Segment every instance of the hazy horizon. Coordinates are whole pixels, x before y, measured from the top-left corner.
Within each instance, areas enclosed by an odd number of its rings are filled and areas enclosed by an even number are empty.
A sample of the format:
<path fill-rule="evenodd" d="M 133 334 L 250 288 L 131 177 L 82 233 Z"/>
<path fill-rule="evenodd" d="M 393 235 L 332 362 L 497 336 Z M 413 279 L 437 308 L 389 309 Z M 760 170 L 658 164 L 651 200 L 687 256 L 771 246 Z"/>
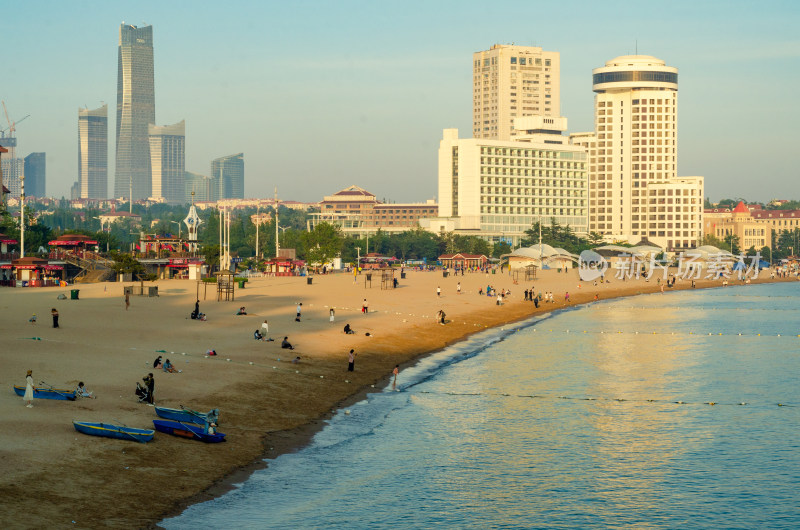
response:
<path fill-rule="evenodd" d="M 121 23 L 153 26 L 157 125 L 168 125 L 186 119 L 186 170 L 208 175 L 211 159 L 244 151 L 246 197 L 271 197 L 277 185 L 280 198 L 314 202 L 353 183 L 394 202 L 423 202 L 437 195 L 438 144 L 444 128 L 458 128 L 461 137 L 471 137 L 472 53 L 502 42 L 538 46 L 561 53 L 561 114 L 569 119 L 569 132 L 593 130 L 591 70 L 618 56 L 635 53 L 652 55 L 679 69 L 678 116 L 678 175 L 705 177 L 705 195 L 714 200 L 741 196 L 754 201 L 796 197 L 788 154 L 792 152 L 792 126 L 800 117 L 793 93 L 800 76 L 800 39 L 796 37 L 800 5 L 788 1 L 748 2 L 685 2 L 631 7 L 629 3 L 457 2 L 406 2 L 402 6 L 362 2 L 229 3 L 223 8 L 209 2 L 178 4 L 140 2 L 136 11 L 96 1 L 75 5 L 46 1 L 4 6 L 1 24 L 5 51 L 0 91 L 12 121 L 32 115 L 17 127 L 17 156 L 47 152 L 47 196 L 69 196 L 69 188 L 77 178 L 78 108 L 109 104 L 109 191 L 114 187 L 118 31 Z M 0 129 L 9 127 L 2 115 Z"/>

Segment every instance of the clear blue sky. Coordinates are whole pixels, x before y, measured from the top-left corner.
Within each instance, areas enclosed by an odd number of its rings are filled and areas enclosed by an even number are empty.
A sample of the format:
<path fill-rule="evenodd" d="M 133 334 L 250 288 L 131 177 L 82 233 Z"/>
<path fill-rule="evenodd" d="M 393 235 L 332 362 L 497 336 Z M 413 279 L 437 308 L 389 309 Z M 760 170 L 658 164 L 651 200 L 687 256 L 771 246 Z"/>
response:
<path fill-rule="evenodd" d="M 562 114 L 569 119 L 570 131 L 592 130 L 593 114 L 592 69 L 617 56 L 635 52 L 656 56 L 679 69 L 679 175 L 704 175 L 707 195 L 713 200 L 740 196 L 755 200 L 799 197 L 796 129 L 800 123 L 800 1 L 673 1 L 669 2 L 591 1 L 443 1 L 361 2 L 347 1 L 213 2 L 200 1 L 74 2 L 29 0 L 4 3 L 0 10 L 0 94 L 13 120 L 31 114 L 17 129 L 20 157 L 35 151 L 47 151 L 48 195 L 65 196 L 77 175 L 77 108 L 109 103 L 109 190 L 113 190 L 118 30 L 120 22 L 154 27 L 156 115 L 159 126 L 186 120 L 187 170 L 208 174 L 212 158 L 244 151 L 247 197 L 268 197 L 278 185 L 280 198 L 313 201 L 355 183 L 392 202 L 422 201 L 437 194 L 437 151 L 442 129 L 456 127 L 464 138 L 471 134 L 471 54 L 497 43 L 535 45 L 561 53 Z"/>

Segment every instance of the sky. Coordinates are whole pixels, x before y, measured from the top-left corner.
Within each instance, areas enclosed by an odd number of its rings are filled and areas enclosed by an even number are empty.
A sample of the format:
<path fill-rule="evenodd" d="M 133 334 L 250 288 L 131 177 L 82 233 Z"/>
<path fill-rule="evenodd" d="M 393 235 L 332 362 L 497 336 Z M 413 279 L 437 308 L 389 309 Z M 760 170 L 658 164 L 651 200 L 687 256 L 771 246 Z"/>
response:
<path fill-rule="evenodd" d="M 471 136 L 472 54 L 496 44 L 535 45 L 561 54 L 561 114 L 569 119 L 569 132 L 590 131 L 593 126 L 592 70 L 617 56 L 636 53 L 654 56 L 679 69 L 678 124 L 678 175 L 705 177 L 705 194 L 713 200 L 740 197 L 763 202 L 775 198 L 799 198 L 796 128 L 800 122 L 800 1 L 672 1 L 668 2 L 594 1 L 351 1 L 200 1 L 74 2 L 29 0 L 3 3 L 0 8 L 0 93 L 12 120 L 31 115 L 17 126 L 18 156 L 40 151 L 47 152 L 47 195 L 68 197 L 71 184 L 78 179 L 78 108 L 109 104 L 109 190 L 113 192 L 118 36 L 120 23 L 153 26 L 157 125 L 168 125 L 186 119 L 186 170 L 209 175 L 212 158 L 244 152 L 246 197 L 272 197 L 276 186 L 281 200 L 315 201 L 355 183 L 389 202 L 422 202 L 437 196 L 438 144 L 444 128 L 459 128 L 461 138 Z M 0 114 L 0 130 L 9 126 Z"/>

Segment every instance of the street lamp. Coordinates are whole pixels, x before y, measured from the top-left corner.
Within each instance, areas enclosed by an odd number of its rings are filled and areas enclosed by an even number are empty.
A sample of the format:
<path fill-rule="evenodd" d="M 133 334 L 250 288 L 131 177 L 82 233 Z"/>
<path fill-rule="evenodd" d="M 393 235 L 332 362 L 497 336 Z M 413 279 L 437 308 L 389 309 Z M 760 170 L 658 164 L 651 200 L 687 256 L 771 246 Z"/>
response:
<path fill-rule="evenodd" d="M 170 223 L 178 225 L 179 229 L 179 234 L 178 238 L 180 241 L 181 237 L 181 223 L 179 222 L 173 221 L 169 221 Z"/>

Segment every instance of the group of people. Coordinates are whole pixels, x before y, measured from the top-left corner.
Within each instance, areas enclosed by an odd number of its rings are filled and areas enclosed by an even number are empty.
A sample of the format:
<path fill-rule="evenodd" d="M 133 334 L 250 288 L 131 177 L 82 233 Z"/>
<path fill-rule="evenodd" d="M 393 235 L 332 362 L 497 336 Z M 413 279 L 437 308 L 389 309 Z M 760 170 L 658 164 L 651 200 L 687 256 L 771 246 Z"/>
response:
<path fill-rule="evenodd" d="M 171 373 L 181 373 L 182 371 L 175 368 L 169 359 L 162 361 L 162 356 L 160 355 L 153 361 L 153 369 L 163 369 L 164 372 Z"/>
<path fill-rule="evenodd" d="M 199 299 L 198 299 L 195 304 L 194 310 L 193 311 L 190 316 L 191 319 L 204 321 L 206 320 L 206 316 L 205 314 L 200 312 L 199 305 Z"/>
<path fill-rule="evenodd" d="M 33 408 L 34 393 L 36 389 L 32 375 L 32 370 L 27 370 L 26 377 L 26 387 L 23 396 L 23 400 L 27 408 Z M 76 397 L 96 398 L 92 391 L 89 391 L 85 386 L 85 382 L 80 381 L 77 386 L 74 392 L 75 392 Z"/>

